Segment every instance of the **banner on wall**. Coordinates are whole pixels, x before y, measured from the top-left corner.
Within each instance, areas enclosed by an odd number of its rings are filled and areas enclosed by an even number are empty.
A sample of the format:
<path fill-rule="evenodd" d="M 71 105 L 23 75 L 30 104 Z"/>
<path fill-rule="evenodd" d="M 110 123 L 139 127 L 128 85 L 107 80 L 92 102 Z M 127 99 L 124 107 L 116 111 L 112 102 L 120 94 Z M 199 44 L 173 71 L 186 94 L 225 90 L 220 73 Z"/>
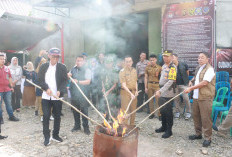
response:
<path fill-rule="evenodd" d="M 225 49 L 217 49 L 216 54 L 217 67 L 217 71 L 225 71 L 229 72 L 230 76 L 232 76 L 232 48 L 229 48 Z"/>
<path fill-rule="evenodd" d="M 214 21 L 215 17 L 214 0 L 204 0 L 200 1 L 175 4 L 170 4 L 163 7 L 163 14 L 162 31 L 163 39 L 162 44 L 164 49 L 172 50 L 179 55 L 178 56 L 179 60 L 185 62 L 189 66 L 190 74 L 193 72 L 198 64 L 198 56 L 200 52 L 206 52 L 210 53 L 211 57 L 211 63 L 214 64 L 213 61 L 215 57 L 214 54 L 215 50 L 214 45 Z"/>

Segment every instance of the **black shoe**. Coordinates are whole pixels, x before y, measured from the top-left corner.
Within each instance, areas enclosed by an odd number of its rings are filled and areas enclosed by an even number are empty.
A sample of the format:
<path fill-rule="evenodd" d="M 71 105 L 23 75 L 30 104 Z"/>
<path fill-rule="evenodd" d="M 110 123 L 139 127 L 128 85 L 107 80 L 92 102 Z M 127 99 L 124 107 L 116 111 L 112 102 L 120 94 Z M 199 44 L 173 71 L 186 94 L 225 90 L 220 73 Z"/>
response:
<path fill-rule="evenodd" d="M 63 142 L 63 139 L 58 136 L 60 135 L 53 135 L 52 138 L 52 140 L 59 143 L 59 142 Z"/>
<path fill-rule="evenodd" d="M 50 137 L 46 137 L 48 138 L 45 138 L 44 143 L 45 147 L 46 146 L 50 145 Z"/>
<path fill-rule="evenodd" d="M 168 137 L 172 136 L 172 131 L 166 131 L 162 136 L 162 138 L 170 138 Z"/>
<path fill-rule="evenodd" d="M 190 140 L 195 140 L 202 139 L 202 135 L 192 135 L 190 136 L 189 137 Z"/>
<path fill-rule="evenodd" d="M 3 124 L 4 124 L 4 122 L 3 118 L 0 118 L 0 123 Z"/>
<path fill-rule="evenodd" d="M 166 129 L 164 127 L 160 127 L 160 128 L 155 130 L 156 134 L 157 133 L 165 132 Z"/>
<path fill-rule="evenodd" d="M 14 115 L 8 119 L 11 121 L 19 121 L 18 117 L 17 119 Z"/>
<path fill-rule="evenodd" d="M 202 143 L 203 147 L 207 147 L 210 146 L 211 142 L 211 140 L 204 140 L 203 145 Z"/>
<path fill-rule="evenodd" d="M 149 119 L 153 119 L 155 117 L 154 114 L 150 116 L 149 115 Z"/>
<path fill-rule="evenodd" d="M 89 128 L 84 128 L 84 132 L 86 135 L 90 135 L 91 132 L 90 132 Z"/>
<path fill-rule="evenodd" d="M 3 139 L 7 138 L 9 136 L 4 136 L 0 135 L 0 140 Z"/>
<path fill-rule="evenodd" d="M 212 126 L 213 130 L 218 131 L 218 129 L 216 125 L 214 125 Z"/>
<path fill-rule="evenodd" d="M 38 111 L 35 111 L 35 116 L 38 116 Z"/>
<path fill-rule="evenodd" d="M 75 132 L 79 130 L 81 130 L 81 128 L 80 127 L 74 126 L 72 130 L 71 131 L 71 132 Z"/>

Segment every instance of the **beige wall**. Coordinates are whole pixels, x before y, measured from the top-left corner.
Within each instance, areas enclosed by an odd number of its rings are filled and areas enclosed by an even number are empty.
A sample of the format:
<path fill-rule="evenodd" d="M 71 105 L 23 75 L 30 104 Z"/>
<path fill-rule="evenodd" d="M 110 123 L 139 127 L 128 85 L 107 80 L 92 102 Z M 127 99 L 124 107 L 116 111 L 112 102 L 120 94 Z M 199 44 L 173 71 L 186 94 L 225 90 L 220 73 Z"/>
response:
<path fill-rule="evenodd" d="M 149 12 L 148 30 L 148 34 L 149 48 L 149 54 L 153 53 L 157 55 L 158 54 L 162 51 L 161 44 L 161 24 L 162 26 L 161 19 L 161 9 L 159 8 L 157 8 L 150 11 Z"/>

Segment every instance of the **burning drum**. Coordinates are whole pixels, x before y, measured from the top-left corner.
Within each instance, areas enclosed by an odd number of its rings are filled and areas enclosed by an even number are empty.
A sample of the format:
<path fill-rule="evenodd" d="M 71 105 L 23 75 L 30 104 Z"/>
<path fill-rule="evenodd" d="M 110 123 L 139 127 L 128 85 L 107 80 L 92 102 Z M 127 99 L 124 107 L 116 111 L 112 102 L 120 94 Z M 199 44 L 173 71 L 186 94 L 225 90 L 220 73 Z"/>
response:
<path fill-rule="evenodd" d="M 122 134 L 119 133 L 123 131 L 119 131 L 118 135 L 116 136 L 109 135 L 106 130 L 101 127 L 102 126 L 97 126 L 95 130 L 93 146 L 93 157 L 137 157 L 138 141 L 138 128 L 130 134 L 126 136 L 122 137 Z M 132 130 L 133 126 L 126 126 L 128 131 Z"/>

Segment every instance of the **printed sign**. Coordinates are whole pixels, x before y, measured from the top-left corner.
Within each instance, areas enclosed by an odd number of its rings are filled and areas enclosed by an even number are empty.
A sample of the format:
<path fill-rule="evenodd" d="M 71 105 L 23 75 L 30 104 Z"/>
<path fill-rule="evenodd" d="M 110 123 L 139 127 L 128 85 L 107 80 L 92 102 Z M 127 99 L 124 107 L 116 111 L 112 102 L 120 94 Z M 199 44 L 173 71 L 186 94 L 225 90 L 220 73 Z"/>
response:
<path fill-rule="evenodd" d="M 189 66 L 190 74 L 195 70 L 196 66 L 198 66 L 198 56 L 200 52 L 208 52 L 211 56 L 211 62 L 214 57 L 213 52 L 215 52 L 214 45 L 214 0 L 201 0 L 203 1 L 187 2 L 188 3 L 172 4 L 166 5 L 163 9 L 163 22 L 162 26 L 163 40 L 163 50 L 173 50 L 173 52 L 178 54 L 179 60 L 185 62 Z"/>

